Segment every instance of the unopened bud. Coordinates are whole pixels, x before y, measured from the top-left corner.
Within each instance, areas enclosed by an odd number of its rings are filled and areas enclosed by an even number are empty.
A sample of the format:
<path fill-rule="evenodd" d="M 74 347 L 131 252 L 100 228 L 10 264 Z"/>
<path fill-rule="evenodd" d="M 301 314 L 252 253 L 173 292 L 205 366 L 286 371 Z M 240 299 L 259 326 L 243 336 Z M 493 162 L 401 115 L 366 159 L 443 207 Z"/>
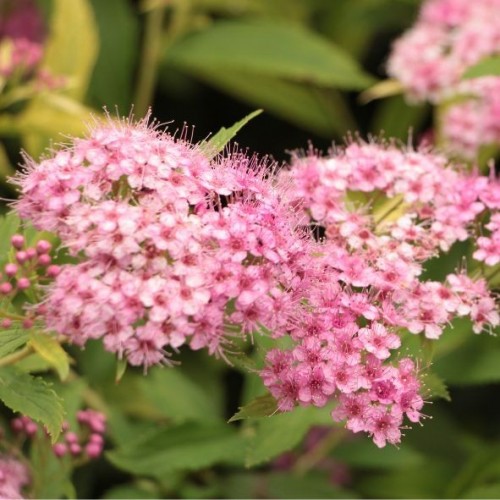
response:
<path fill-rule="evenodd" d="M 54 265 L 49 265 L 46 271 L 46 275 L 49 277 L 53 278 L 57 277 L 60 272 L 61 269 L 60 266 Z"/>
<path fill-rule="evenodd" d="M 11 277 L 15 276 L 18 270 L 18 266 L 16 264 L 12 263 L 8 263 L 7 265 L 6 263 L 4 270 L 5 270 L 5 274 L 9 277 Z"/>
<path fill-rule="evenodd" d="M 41 240 L 37 242 L 36 246 L 36 250 L 39 255 L 46 254 L 50 251 L 52 247 L 51 243 L 45 240 Z"/>
<path fill-rule="evenodd" d="M 8 282 L 5 282 L 0 284 L 0 294 L 5 295 L 6 295 L 12 292 L 13 288 L 12 284 Z"/>
<path fill-rule="evenodd" d="M 19 234 L 14 234 L 11 239 L 11 243 L 13 247 L 19 250 L 20 249 L 23 247 L 24 243 L 25 240 L 23 236 Z"/>
<path fill-rule="evenodd" d="M 24 277 L 17 279 L 17 288 L 21 290 L 24 290 L 28 289 L 31 285 L 31 283 L 29 279 L 25 277 Z"/>

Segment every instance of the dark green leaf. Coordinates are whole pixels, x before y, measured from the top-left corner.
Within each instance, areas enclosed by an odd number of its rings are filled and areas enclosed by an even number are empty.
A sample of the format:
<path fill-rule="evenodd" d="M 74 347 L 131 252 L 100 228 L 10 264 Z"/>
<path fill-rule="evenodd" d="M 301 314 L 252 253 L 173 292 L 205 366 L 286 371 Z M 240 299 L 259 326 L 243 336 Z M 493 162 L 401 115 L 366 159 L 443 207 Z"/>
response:
<path fill-rule="evenodd" d="M 148 491 L 138 486 L 132 484 L 130 485 L 122 485 L 116 486 L 110 489 L 105 492 L 102 498 L 107 499 L 150 499 L 155 499 L 160 498 L 159 492 Z"/>
<path fill-rule="evenodd" d="M 196 421 L 217 421 L 220 417 L 216 401 L 198 384 L 183 373 L 181 369 L 169 369 L 164 367 L 152 369 L 149 374 L 138 381 L 141 392 L 151 405 L 162 414 L 179 423 L 189 420 Z"/>
<path fill-rule="evenodd" d="M 202 425 L 190 423 L 175 427 L 171 427 L 159 430 L 142 439 L 107 454 L 108 458 L 115 466 L 135 474 L 149 476 L 161 479 L 165 475 L 177 470 L 195 470 L 220 463 L 226 463 L 241 464 L 243 458 L 244 438 L 228 425 Z"/>
<path fill-rule="evenodd" d="M 242 128 L 251 120 L 263 112 L 260 110 L 256 110 L 237 122 L 232 126 L 228 128 L 223 127 L 212 137 L 207 141 L 200 144 L 201 150 L 212 159 L 217 154 L 222 151 L 229 141 L 233 139 L 239 131 Z"/>
<path fill-rule="evenodd" d="M 372 83 L 373 79 L 362 71 L 354 59 L 332 43 L 313 32 L 294 25 L 264 21 L 228 21 L 214 24 L 209 28 L 183 39 L 166 52 L 166 61 L 194 73 L 220 73 L 233 74 L 241 72 L 276 78 L 281 78 L 328 87 L 348 89 L 363 89 Z"/>
<path fill-rule="evenodd" d="M 238 412 L 234 415 L 231 418 L 228 422 L 232 422 L 244 419 L 263 417 L 267 417 L 271 416 L 277 412 L 277 403 L 274 397 L 270 394 L 266 394 L 266 395 L 258 397 L 243 407 L 240 407 Z"/>
<path fill-rule="evenodd" d="M 397 469 L 410 467 L 424 463 L 425 456 L 415 450 L 407 443 L 398 448 L 391 446 L 387 446 L 381 449 L 376 447 L 371 440 L 363 436 L 363 437 L 351 441 L 347 439 L 336 448 L 334 452 L 335 458 L 348 465 L 354 467 L 359 467 L 367 469 Z"/>
<path fill-rule="evenodd" d="M 100 46 L 99 54 L 88 92 L 89 98 L 98 109 L 104 106 L 117 107 L 122 114 L 127 114 L 130 110 L 133 72 L 135 68 L 138 43 L 138 18 L 134 13 L 131 3 L 127 0 L 91 0 L 99 30 Z"/>
<path fill-rule="evenodd" d="M 32 474 L 31 483 L 32 493 L 34 498 L 76 498 L 74 488 L 70 480 L 71 470 L 69 457 L 58 458 L 54 455 L 51 444 L 44 434 L 39 434 L 35 437 L 30 450 L 30 459 Z"/>
<path fill-rule="evenodd" d="M 0 398 L 4 404 L 13 410 L 29 417 L 45 425 L 52 438 L 54 443 L 59 436 L 64 417 L 64 410 L 61 400 L 48 383 L 38 377 L 33 377 L 13 367 L 6 366 L 0 368 Z"/>
<path fill-rule="evenodd" d="M 422 389 L 426 400 L 443 399 L 447 401 L 452 401 L 447 387 L 443 379 L 434 373 L 427 371 L 422 375 L 421 379 L 422 385 Z"/>
<path fill-rule="evenodd" d="M 314 407 L 297 407 L 292 412 L 276 414 L 270 417 L 259 419 L 254 424 L 250 420 L 248 426 L 253 428 L 247 451 L 246 460 L 246 466 L 253 466 L 268 461 L 286 451 L 290 450 L 300 443 L 310 428 L 315 425 L 334 425 L 330 416 L 330 410 L 326 408 L 321 409 Z"/>
<path fill-rule="evenodd" d="M 429 112 L 429 108 L 423 105 L 415 106 L 411 106 L 407 104 L 402 96 L 393 96 L 377 103 L 377 107 L 370 129 L 372 133 L 377 134 L 384 133 L 386 137 L 394 137 L 406 141 L 411 133 L 415 134 L 419 132 Z"/>
<path fill-rule="evenodd" d="M 266 75 L 256 74 L 240 71 L 234 73 L 209 71 L 205 72 L 199 71 L 197 76 L 211 84 L 236 97 L 244 100 L 252 105 L 261 107 L 266 111 L 274 114 L 298 126 L 315 132 L 320 135 L 330 138 L 335 135 L 341 135 L 348 131 L 356 128 L 352 117 L 342 98 L 335 91 L 327 89 L 321 89 Z"/>

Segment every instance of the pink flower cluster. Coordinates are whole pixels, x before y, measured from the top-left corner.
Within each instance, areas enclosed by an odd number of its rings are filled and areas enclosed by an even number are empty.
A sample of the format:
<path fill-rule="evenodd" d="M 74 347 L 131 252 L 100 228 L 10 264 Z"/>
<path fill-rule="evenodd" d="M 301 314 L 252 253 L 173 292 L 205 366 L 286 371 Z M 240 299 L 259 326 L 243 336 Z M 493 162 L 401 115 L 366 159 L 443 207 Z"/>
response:
<path fill-rule="evenodd" d="M 456 86 L 456 91 L 458 102 L 446 108 L 441 119 L 444 145 L 447 151 L 451 151 L 464 158 L 473 159 L 482 145 L 491 145 L 500 144 L 500 77 L 483 77 L 470 80 L 465 80 Z"/>
<path fill-rule="evenodd" d="M 5 53 L 11 55 L 6 59 L 2 59 L 0 66 L 0 75 L 4 77 L 18 76 L 29 74 L 41 60 L 43 53 L 42 41 L 44 33 L 42 18 L 35 3 L 31 0 L 0 0 L 0 45 Z"/>
<path fill-rule="evenodd" d="M 499 128 L 500 110 L 498 95 L 500 77 L 486 77 L 460 83 L 464 72 L 484 58 L 500 54 L 500 0 L 427 0 L 423 5 L 417 23 L 395 43 L 388 64 L 388 73 L 400 81 L 413 101 L 448 102 L 453 103 L 442 116 L 443 126 L 444 146 L 466 158 L 473 158 L 482 145 L 500 142 Z"/>
<path fill-rule="evenodd" d="M 315 285 L 307 290 L 306 306 L 290 317 L 287 330 L 295 343 L 291 349 L 269 351 L 262 375 L 265 384 L 278 401 L 279 408 L 286 412 L 297 404 L 323 406 L 332 399 L 340 402 L 332 414 L 333 420 L 347 420 L 347 427 L 354 432 L 368 432 L 378 446 L 400 442 L 404 416 L 411 422 L 419 422 L 423 404 L 417 367 L 409 357 L 394 361 L 393 352 L 402 345 L 398 333 L 402 328 L 436 340 L 450 320 L 458 316 L 470 316 L 475 333 L 499 325 L 500 318 L 485 279 L 474 280 L 463 273 L 449 275 L 445 283 L 419 280 L 423 262 L 436 255 L 439 249 L 448 250 L 454 242 L 468 238 L 472 222 L 486 207 L 479 197 L 488 179 L 458 172 L 448 167 L 445 158 L 423 152 L 401 151 L 390 145 L 364 144 L 353 143 L 329 157 L 321 158 L 313 154 L 303 158 L 295 158 L 291 169 L 281 173 L 281 181 L 291 185 L 290 203 L 302 206 L 313 222 L 325 232 L 325 240 L 318 245 L 314 267 Z"/>
<path fill-rule="evenodd" d="M 473 280 L 463 272 L 449 275 L 444 283 L 419 280 L 425 261 L 470 236 L 475 218 L 498 206 L 499 193 L 495 181 L 449 167 L 446 158 L 425 152 L 402 151 L 392 145 L 354 143 L 324 159 L 313 154 L 294 160 L 292 167 L 276 176 L 264 164 L 237 151 L 211 161 L 203 149 L 148 126 L 146 119 L 137 125 L 122 122 L 97 125 L 87 138 L 77 140 L 39 163 L 27 159 L 27 170 L 16 179 L 22 194 L 15 206 L 21 217 L 31 220 L 36 228 L 56 232 L 77 263 L 64 265 L 37 310 L 47 326 L 81 346 L 89 339 L 102 338 L 105 348 L 132 364 L 147 367 L 167 360 L 168 352 L 185 345 L 223 356 L 231 337 L 265 331 L 275 339 L 287 336 L 294 340 L 291 349 L 271 349 L 261 376 L 283 412 L 298 404 L 322 406 L 333 400 L 340 402 L 332 415 L 335 420 L 346 419 L 349 430 L 371 434 L 377 446 L 399 442 L 405 418 L 418 423 L 423 405 L 417 364 L 407 357 L 394 360 L 402 329 L 436 339 L 454 316 L 470 316 L 476 333 L 500 324 L 500 319 L 485 280 Z M 311 223 L 326 236 L 318 242 L 306 228 Z"/>
<path fill-rule="evenodd" d="M 79 428 L 77 432 L 71 430 L 68 422 L 64 422 L 63 427 L 63 433 L 61 439 L 53 447 L 54 454 L 58 457 L 62 457 L 67 455 L 74 457 L 86 457 L 90 459 L 96 459 L 101 455 L 104 445 L 104 434 L 106 430 L 106 421 L 105 417 L 102 413 L 89 409 L 79 411 L 78 410 L 77 417 Z M 15 433 L 31 438 L 36 435 L 39 429 L 38 425 L 28 417 L 24 416 L 20 416 L 12 420 L 11 426 Z"/>
<path fill-rule="evenodd" d="M 28 470 L 25 464 L 24 464 L 14 457 L 6 455 L 0 455 L 0 497 L 3 499 L 24 499 L 23 493 L 22 489 L 30 483 L 30 478 Z"/>
<path fill-rule="evenodd" d="M 227 336 L 252 332 L 262 324 L 274 329 L 279 327 L 287 307 L 291 307 L 291 290 L 301 286 L 308 255 L 308 243 L 297 228 L 298 223 L 281 199 L 282 193 L 275 188 L 264 165 L 237 152 L 216 161 L 209 161 L 199 148 L 149 127 L 144 121 L 137 126 L 121 123 L 98 125 L 86 139 L 75 139 L 73 144 L 37 164 L 29 159 L 27 172 L 17 179 L 23 195 L 15 205 L 21 217 L 30 219 L 37 228 L 56 232 L 72 254 L 79 257 L 79 264 L 64 266 L 38 310 L 48 326 L 81 346 L 89 339 L 102 338 L 106 349 L 126 357 L 130 364 L 148 366 L 164 361 L 167 348 L 176 350 L 186 343 L 194 349 L 207 348 L 210 352 L 222 355 Z"/>

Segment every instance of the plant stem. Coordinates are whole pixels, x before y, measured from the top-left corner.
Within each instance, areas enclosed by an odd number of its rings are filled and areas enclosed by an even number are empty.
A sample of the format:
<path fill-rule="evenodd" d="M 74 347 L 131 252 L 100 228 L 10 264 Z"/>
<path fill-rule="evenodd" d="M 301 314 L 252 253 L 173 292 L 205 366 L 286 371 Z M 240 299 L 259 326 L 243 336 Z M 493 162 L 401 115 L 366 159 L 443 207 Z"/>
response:
<path fill-rule="evenodd" d="M 314 447 L 298 459 L 293 468 L 294 472 L 300 475 L 303 475 L 309 471 L 334 449 L 337 445 L 341 443 L 347 432 L 344 428 L 333 428 L 318 445 Z"/>
<path fill-rule="evenodd" d="M 143 117 L 146 113 L 151 103 L 156 82 L 158 70 L 158 64 L 161 48 L 163 22 L 165 17 L 165 7 L 160 7 L 146 12 L 145 28 L 140 65 L 138 72 L 138 81 L 134 100 L 135 112 L 138 117 Z"/>
<path fill-rule="evenodd" d="M 27 345 L 22 349 L 17 351 L 0 359 L 0 367 L 12 365 L 34 353 L 34 351 L 31 345 Z"/>

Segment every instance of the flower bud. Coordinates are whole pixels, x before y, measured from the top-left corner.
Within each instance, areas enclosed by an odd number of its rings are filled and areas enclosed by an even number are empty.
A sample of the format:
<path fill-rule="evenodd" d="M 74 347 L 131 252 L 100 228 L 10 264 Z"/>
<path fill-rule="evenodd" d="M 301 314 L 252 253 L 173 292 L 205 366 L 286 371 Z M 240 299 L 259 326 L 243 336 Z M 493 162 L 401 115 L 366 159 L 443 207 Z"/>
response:
<path fill-rule="evenodd" d="M 6 263 L 4 270 L 5 270 L 5 274 L 9 277 L 11 277 L 15 276 L 18 270 L 18 266 L 16 264 L 12 263 L 8 263 L 7 265 Z"/>
<path fill-rule="evenodd" d="M 24 290 L 28 289 L 31 285 L 31 283 L 29 279 L 25 277 L 22 277 L 17 280 L 17 288 L 20 290 Z"/>
<path fill-rule="evenodd" d="M 12 284 L 8 282 L 5 282 L 0 284 L 0 294 L 5 295 L 7 295 L 12 292 L 13 288 Z"/>
<path fill-rule="evenodd" d="M 51 259 L 50 255 L 46 254 L 40 254 L 38 258 L 38 264 L 45 267 L 49 265 L 51 263 Z"/>
<path fill-rule="evenodd" d="M 24 243 L 25 240 L 23 236 L 19 234 L 14 234 L 11 239 L 11 243 L 13 247 L 19 250 L 20 249 L 23 247 Z"/>
<path fill-rule="evenodd" d="M 60 272 L 61 269 L 60 266 L 54 265 L 49 265 L 46 271 L 46 275 L 51 278 L 53 278 L 57 277 Z"/>
<path fill-rule="evenodd" d="M 36 250 L 39 255 L 46 254 L 50 251 L 52 247 L 51 243 L 46 240 L 41 240 L 37 242 L 36 246 Z"/>

